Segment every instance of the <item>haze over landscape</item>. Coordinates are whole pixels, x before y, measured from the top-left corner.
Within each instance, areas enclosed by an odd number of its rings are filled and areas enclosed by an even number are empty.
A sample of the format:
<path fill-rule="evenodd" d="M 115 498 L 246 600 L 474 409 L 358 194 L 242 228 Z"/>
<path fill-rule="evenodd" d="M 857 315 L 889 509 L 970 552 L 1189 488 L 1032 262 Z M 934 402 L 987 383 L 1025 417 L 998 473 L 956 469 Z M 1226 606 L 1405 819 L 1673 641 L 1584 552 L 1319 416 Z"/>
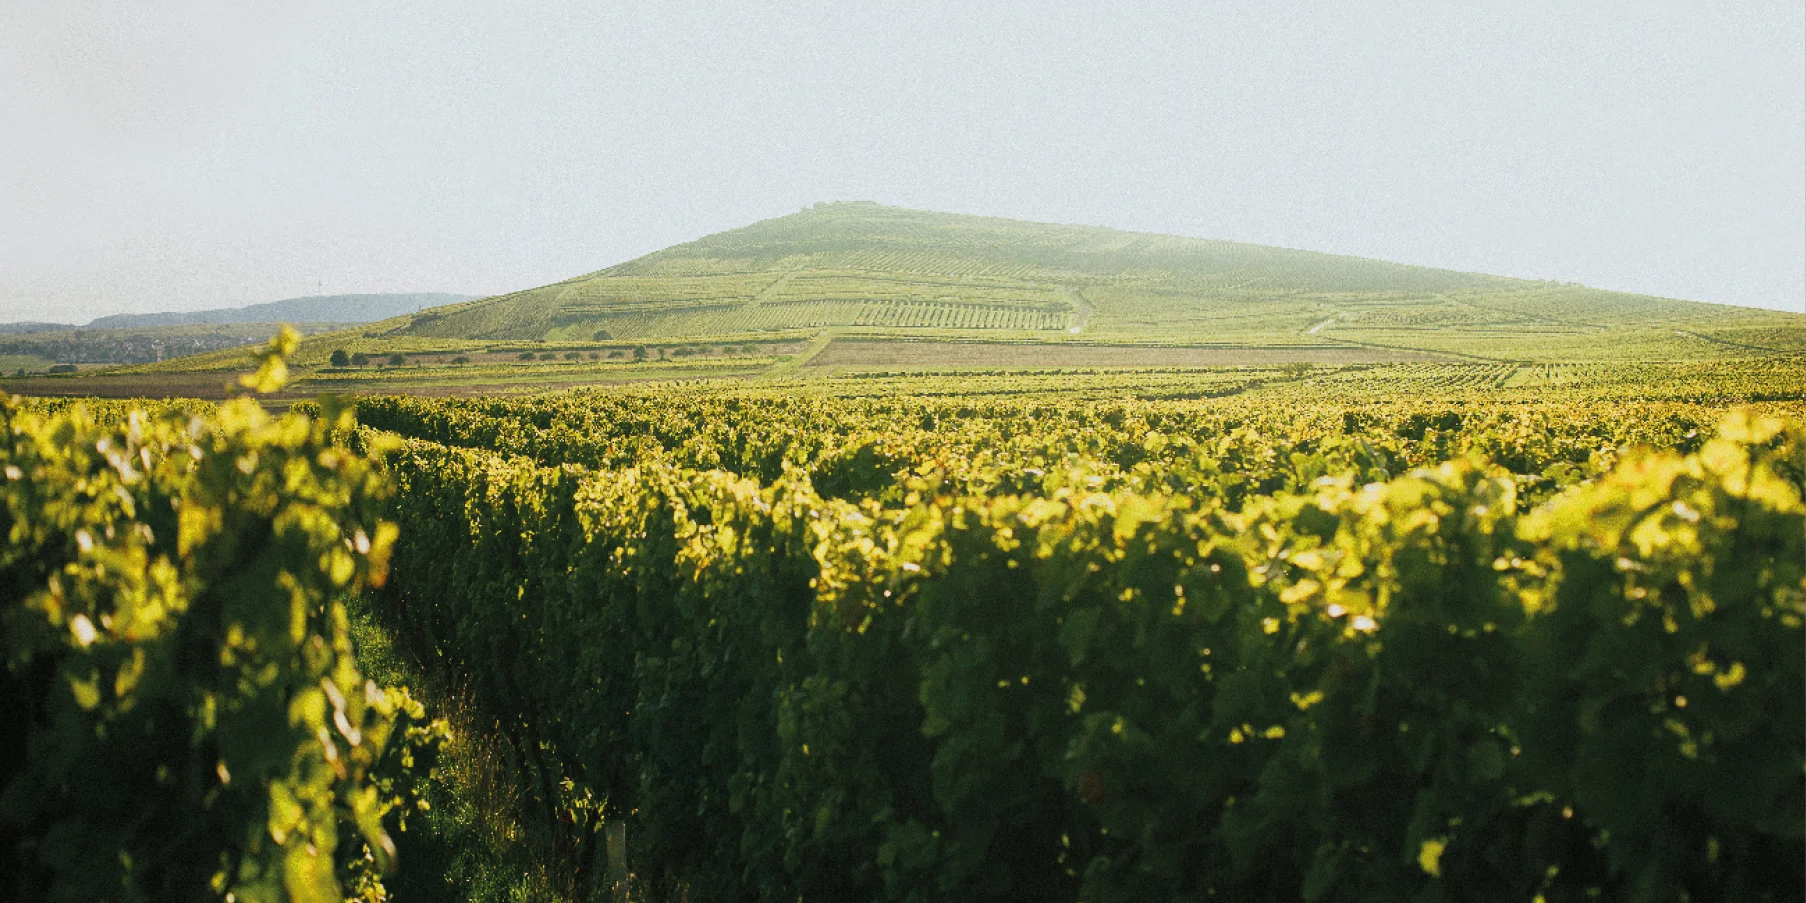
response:
<path fill-rule="evenodd" d="M 0 7 L 0 658 L 0 900 L 489 903 L 1017 903 L 1547 901 L 1802 903 L 1806 860 L 1806 3 L 1185 3 L 655 4 L 73 0 Z"/>
<path fill-rule="evenodd" d="M 1174 3 L 1049 9 L 1040 4 L 920 4 L 906 14 L 854 13 L 824 4 L 595 11 L 583 4 L 234 4 L 200 1 L 147 7 L 119 3 L 9 4 L 0 14 L 0 121 L 0 320 L 84 321 L 109 314 L 206 309 L 319 293 L 449 291 L 496 294 L 541 285 L 825 200 L 868 198 L 899 206 L 1238 241 L 1681 298 L 1799 311 L 1806 290 L 1803 4 L 1533 4 L 1477 11 L 1426 4 L 1237 8 Z"/>

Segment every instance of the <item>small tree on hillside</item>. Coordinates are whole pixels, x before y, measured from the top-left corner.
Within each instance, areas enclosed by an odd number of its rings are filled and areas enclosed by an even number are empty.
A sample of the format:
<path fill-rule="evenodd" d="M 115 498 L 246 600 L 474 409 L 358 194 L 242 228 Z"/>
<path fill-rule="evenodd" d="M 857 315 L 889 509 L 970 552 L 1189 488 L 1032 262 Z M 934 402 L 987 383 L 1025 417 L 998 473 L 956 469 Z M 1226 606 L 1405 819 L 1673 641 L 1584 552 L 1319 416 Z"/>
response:
<path fill-rule="evenodd" d="M 349 362 L 354 366 L 359 367 L 365 367 L 370 363 L 370 359 L 368 355 L 362 352 L 359 352 L 352 355 Z"/>
<path fill-rule="evenodd" d="M 388 364 L 393 367 L 398 367 L 403 366 L 406 362 L 406 356 L 399 352 L 394 352 L 388 358 Z"/>
<path fill-rule="evenodd" d="M 340 368 L 348 366 L 350 362 L 350 358 L 347 352 L 342 349 L 336 349 L 331 352 L 329 360 L 331 366 Z"/>
<path fill-rule="evenodd" d="M 644 361 L 648 356 L 648 351 L 645 345 L 637 345 L 633 350 L 633 356 L 636 361 Z"/>

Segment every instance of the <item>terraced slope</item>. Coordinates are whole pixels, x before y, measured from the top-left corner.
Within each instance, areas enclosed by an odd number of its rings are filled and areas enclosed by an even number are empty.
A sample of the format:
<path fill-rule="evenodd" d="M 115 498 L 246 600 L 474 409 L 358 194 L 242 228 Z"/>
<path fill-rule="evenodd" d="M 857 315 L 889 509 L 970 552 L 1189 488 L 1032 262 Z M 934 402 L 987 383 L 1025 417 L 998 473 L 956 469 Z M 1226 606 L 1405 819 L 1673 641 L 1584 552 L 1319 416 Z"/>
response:
<path fill-rule="evenodd" d="M 575 343 L 754 337 L 839 330 L 868 336 L 1006 339 L 1013 341 L 1319 346 L 1354 345 L 1503 360 L 1706 359 L 1806 351 L 1806 317 L 1246 244 L 900 209 L 868 203 L 835 203 L 706 237 L 560 283 L 432 311 L 388 324 L 388 337 Z"/>
<path fill-rule="evenodd" d="M 1054 338 L 1087 331 L 1092 309 L 1098 312 L 1096 327 L 1120 333 L 1153 333 L 1151 322 L 1170 327 L 1175 307 L 1186 308 L 1186 338 L 1209 338 L 1227 328 L 1239 333 L 1248 329 L 1209 307 L 1217 298 L 1268 301 L 1327 286 L 1339 291 L 1437 292 L 1482 287 L 1495 280 L 1445 271 L 1249 245 L 887 208 L 874 203 L 830 204 L 705 238 L 554 285 L 438 311 L 438 315 L 414 319 L 402 332 L 411 335 L 503 339 L 590 340 L 600 331 L 615 339 L 721 336 L 828 327 L 845 327 Z M 1265 332 L 1274 310 L 1242 311 L 1259 314 Z M 1111 302 L 1094 305 L 1085 293 L 1097 292 Z"/>
<path fill-rule="evenodd" d="M 1517 365 L 1774 359 L 1806 355 L 1806 315 L 1725 306 L 1238 243 L 910 210 L 859 202 L 827 204 L 689 242 L 559 283 L 428 310 L 306 341 L 293 365 L 323 368 L 334 348 L 378 358 L 394 353 L 515 357 L 521 352 L 662 358 L 756 345 L 802 348 L 779 367 L 784 374 L 815 361 L 838 368 L 972 366 L 1132 366 L 1148 357 L 1135 346 L 1173 346 L 1226 367 L 1294 360 L 1329 365 L 1436 359 Z M 246 355 L 232 350 L 143 367 L 145 371 L 241 368 Z M 873 342 L 893 343 L 873 355 Z"/>

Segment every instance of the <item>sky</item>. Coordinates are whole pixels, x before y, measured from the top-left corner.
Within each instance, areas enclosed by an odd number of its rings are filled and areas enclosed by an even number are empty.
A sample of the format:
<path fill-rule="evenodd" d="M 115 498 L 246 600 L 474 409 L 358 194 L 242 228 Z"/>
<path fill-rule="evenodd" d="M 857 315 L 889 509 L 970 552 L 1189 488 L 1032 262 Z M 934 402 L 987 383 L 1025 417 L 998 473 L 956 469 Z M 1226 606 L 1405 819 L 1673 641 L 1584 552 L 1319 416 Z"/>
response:
<path fill-rule="evenodd" d="M 128 2 L 0 0 L 0 320 L 79 322 L 108 313 L 206 309 L 318 293 L 433 291 L 487 294 L 540 285 L 825 200 L 871 200 L 907 207 L 1235 240 L 1708 301 L 1800 311 L 1806 304 L 1806 2 L 1584 2 L 1137 2 L 693 3 L 179 0 Z"/>

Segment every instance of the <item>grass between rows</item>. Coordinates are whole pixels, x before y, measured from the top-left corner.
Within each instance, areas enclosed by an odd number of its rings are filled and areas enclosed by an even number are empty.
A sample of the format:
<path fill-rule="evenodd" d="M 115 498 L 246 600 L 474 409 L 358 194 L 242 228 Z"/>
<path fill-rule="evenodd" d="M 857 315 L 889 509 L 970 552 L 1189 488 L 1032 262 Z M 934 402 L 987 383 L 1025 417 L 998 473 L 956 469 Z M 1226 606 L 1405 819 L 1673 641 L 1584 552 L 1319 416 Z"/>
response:
<path fill-rule="evenodd" d="M 415 903 L 584 903 L 573 891 L 573 878 L 568 868 L 533 828 L 525 783 L 509 749 L 483 721 L 470 694 L 443 676 L 430 674 L 396 636 L 378 622 L 367 599 L 353 598 L 347 601 L 355 654 L 364 676 L 384 686 L 405 685 L 425 704 L 429 717 L 443 719 L 451 726 L 451 738 L 442 748 L 431 777 L 423 783 L 423 806 L 405 814 L 397 834 L 398 872 L 385 880 L 395 899 Z M 607 881 L 599 881 L 588 899 L 605 901 Z"/>

